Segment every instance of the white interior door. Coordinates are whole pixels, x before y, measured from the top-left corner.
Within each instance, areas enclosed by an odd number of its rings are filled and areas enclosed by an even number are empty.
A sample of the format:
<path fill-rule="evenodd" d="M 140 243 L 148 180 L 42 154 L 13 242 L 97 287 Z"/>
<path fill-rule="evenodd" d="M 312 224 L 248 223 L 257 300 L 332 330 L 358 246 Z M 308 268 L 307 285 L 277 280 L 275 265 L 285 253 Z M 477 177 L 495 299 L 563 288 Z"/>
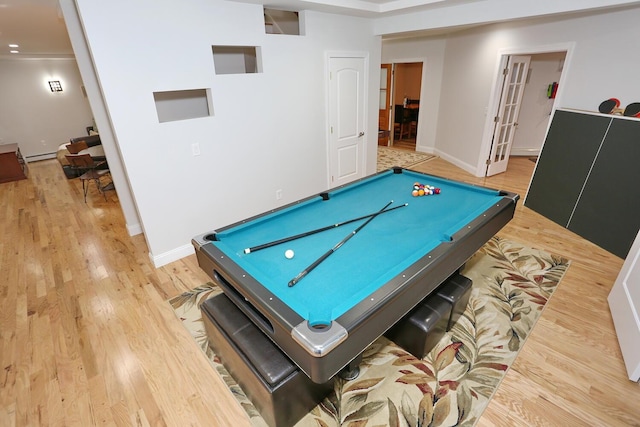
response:
<path fill-rule="evenodd" d="M 620 347 L 622 352 L 629 378 L 637 383 L 640 379 L 640 232 L 638 234 L 608 297 L 608 301 Z"/>
<path fill-rule="evenodd" d="M 531 59 L 531 56 L 510 56 L 505 71 L 505 77 L 503 85 L 493 138 L 490 157 L 488 163 L 486 175 L 490 176 L 506 171 L 513 140 L 518 124 L 517 122 L 527 76 Z"/>
<path fill-rule="evenodd" d="M 365 140 L 364 135 L 365 111 L 365 57 L 329 57 L 329 94 L 328 98 L 329 106 L 329 156 L 330 184 L 331 188 L 345 184 L 364 176 L 365 163 L 364 148 Z"/>

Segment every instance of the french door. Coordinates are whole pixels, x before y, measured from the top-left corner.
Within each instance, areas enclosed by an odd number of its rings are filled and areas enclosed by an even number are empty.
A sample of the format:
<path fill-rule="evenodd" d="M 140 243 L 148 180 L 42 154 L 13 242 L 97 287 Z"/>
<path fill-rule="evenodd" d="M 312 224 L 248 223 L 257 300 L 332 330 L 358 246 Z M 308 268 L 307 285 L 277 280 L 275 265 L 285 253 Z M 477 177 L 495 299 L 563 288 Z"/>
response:
<path fill-rule="evenodd" d="M 518 124 L 518 119 L 527 76 L 531 60 L 531 56 L 510 56 L 505 70 L 503 84 L 493 137 L 490 157 L 487 163 L 487 170 L 486 175 L 490 176 L 506 171 L 512 144 Z"/>

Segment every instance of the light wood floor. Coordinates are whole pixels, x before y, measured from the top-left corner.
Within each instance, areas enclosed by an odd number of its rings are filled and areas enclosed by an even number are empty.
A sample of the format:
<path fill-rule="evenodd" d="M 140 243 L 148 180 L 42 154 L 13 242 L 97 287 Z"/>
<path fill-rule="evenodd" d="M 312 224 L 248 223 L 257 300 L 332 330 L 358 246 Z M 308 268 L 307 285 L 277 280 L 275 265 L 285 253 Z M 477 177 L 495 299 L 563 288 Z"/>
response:
<path fill-rule="evenodd" d="M 143 236 L 128 237 L 115 193 L 109 192 L 107 202 L 92 188 L 85 205 L 78 180 L 67 180 L 55 160 L 30 164 L 30 179 L 0 185 L 0 426 L 84 426 L 99 425 L 240 426 L 248 424 L 243 412 L 164 301 L 209 280 L 192 256 L 156 270 L 150 262 Z M 479 424 L 509 426 L 550 425 L 583 426 L 617 426 L 640 425 L 640 386 L 627 380 L 606 300 L 609 291 L 622 264 L 622 260 L 554 224 L 519 204 L 514 220 L 500 234 L 505 237 L 572 259 L 570 268 Z M 513 158 L 506 173 L 489 179 L 477 179 L 438 158 L 423 164 L 417 169 L 457 179 L 520 192 L 524 196 L 534 164 L 525 158 Z"/>

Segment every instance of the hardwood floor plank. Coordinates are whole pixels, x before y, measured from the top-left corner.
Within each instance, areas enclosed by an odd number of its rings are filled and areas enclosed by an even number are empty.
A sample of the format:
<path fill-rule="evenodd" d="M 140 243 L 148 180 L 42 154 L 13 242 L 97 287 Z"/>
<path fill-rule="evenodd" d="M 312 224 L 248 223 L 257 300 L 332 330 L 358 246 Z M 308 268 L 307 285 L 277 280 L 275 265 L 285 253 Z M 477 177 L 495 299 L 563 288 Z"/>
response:
<path fill-rule="evenodd" d="M 115 425 L 115 421 L 113 418 L 111 408 L 110 406 L 105 383 L 102 375 L 97 375 L 89 379 L 89 389 L 90 401 L 92 402 L 91 409 L 93 415 L 94 425 Z"/>
<path fill-rule="evenodd" d="M 100 424 L 119 425 L 242 425 L 245 415 L 218 375 L 211 367 L 189 336 L 176 340 L 175 332 L 187 333 L 164 300 L 208 280 L 193 260 L 177 262 L 166 268 L 156 269 L 150 263 L 143 236 L 128 237 L 115 193 L 109 193 L 107 202 L 101 195 L 90 193 L 85 205 L 79 181 L 66 179 L 55 160 L 31 164 L 31 179 L 0 186 L 3 240 L 0 244 L 0 308 L 3 374 L 0 395 L 0 425 L 48 425 L 83 426 Z M 170 348 L 171 357 L 157 349 Z M 197 361 L 184 367 L 190 357 Z M 186 345 L 193 345 L 195 349 L 184 351 Z M 159 308 L 167 312 L 163 315 L 157 315 Z M 7 246 L 5 236 L 13 243 Z"/>
<path fill-rule="evenodd" d="M 193 255 L 157 269 L 150 262 L 144 236 L 128 236 L 115 191 L 107 193 L 107 200 L 92 187 L 85 205 L 80 182 L 66 179 L 55 159 L 30 164 L 30 179 L 0 184 L 0 338 L 0 425 L 30 426 L 153 425 L 250 426 L 245 414 L 165 300 L 209 281 Z M 606 299 L 622 265 L 622 260 L 525 207 L 520 200 L 513 220 L 499 233 L 503 237 L 571 259 L 571 266 L 477 426 L 586 425 L 640 425 L 640 386 L 627 379 Z M 415 169 L 467 182 L 514 191 L 524 197 L 535 165 L 526 158 L 511 158 L 507 172 L 491 178 L 476 178 L 439 158 L 417 165 Z"/>

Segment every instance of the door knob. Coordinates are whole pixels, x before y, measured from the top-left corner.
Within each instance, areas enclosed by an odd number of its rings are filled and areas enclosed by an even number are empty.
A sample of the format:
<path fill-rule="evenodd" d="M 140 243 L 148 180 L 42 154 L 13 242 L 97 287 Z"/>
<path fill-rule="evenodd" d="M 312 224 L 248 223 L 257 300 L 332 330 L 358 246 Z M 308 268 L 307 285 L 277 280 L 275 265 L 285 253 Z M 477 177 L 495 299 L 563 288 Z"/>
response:
<path fill-rule="evenodd" d="M 359 138 L 360 137 L 364 136 L 365 133 L 364 132 L 360 132 L 359 134 Z"/>

